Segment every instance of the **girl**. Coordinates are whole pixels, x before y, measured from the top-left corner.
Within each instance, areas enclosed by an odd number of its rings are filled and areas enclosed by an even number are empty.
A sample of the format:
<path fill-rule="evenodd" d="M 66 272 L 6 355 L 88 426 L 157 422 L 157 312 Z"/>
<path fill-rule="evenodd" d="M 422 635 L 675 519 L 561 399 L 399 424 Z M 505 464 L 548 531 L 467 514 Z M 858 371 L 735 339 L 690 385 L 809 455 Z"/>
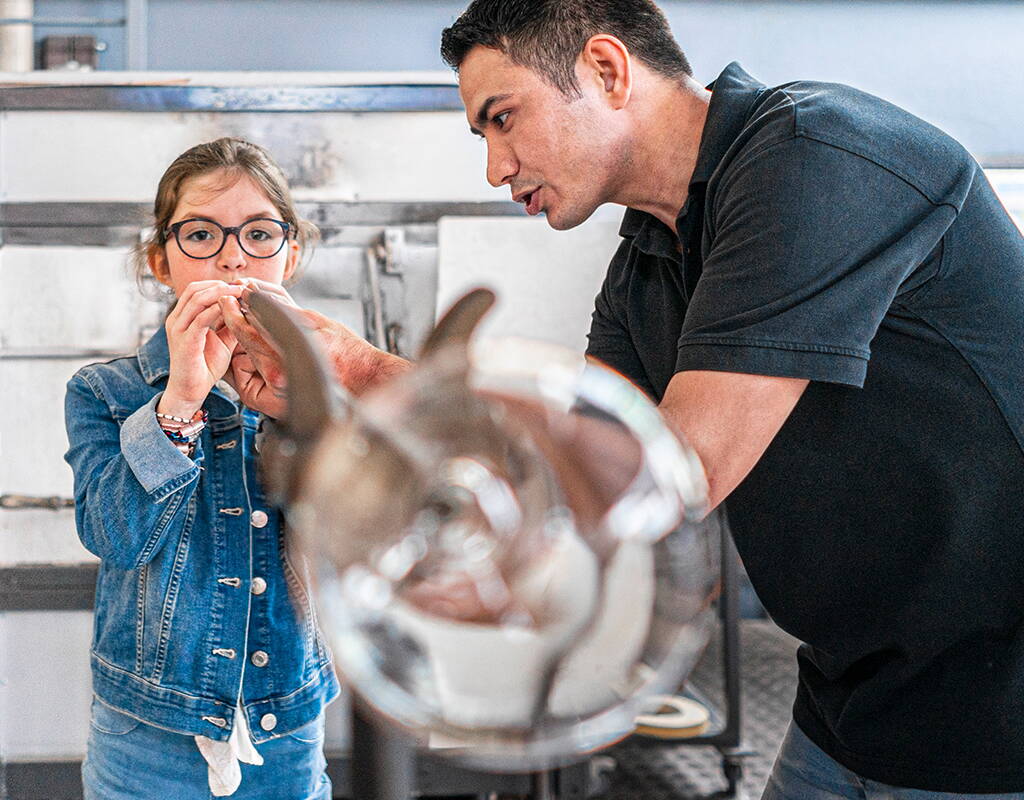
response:
<path fill-rule="evenodd" d="M 281 516 L 266 501 L 257 478 L 257 413 L 239 404 L 226 382 L 238 343 L 224 324 L 222 306 L 234 303 L 248 283 L 292 301 L 280 284 L 293 275 L 304 245 L 318 232 L 297 215 L 285 178 L 267 152 L 254 144 L 227 138 L 193 147 L 172 162 L 157 187 L 153 235 L 137 249 L 137 267 L 145 267 L 178 298 L 163 328 L 131 357 L 83 367 L 67 384 L 66 419 L 70 447 L 66 457 L 74 472 L 77 528 L 83 544 L 101 559 L 96 596 L 92 666 L 94 697 L 84 779 L 85 799 L 234 797 L 321 800 L 332 796 L 322 753 L 323 708 L 339 692 L 330 657 L 320 635 L 304 585 L 285 554 Z"/>

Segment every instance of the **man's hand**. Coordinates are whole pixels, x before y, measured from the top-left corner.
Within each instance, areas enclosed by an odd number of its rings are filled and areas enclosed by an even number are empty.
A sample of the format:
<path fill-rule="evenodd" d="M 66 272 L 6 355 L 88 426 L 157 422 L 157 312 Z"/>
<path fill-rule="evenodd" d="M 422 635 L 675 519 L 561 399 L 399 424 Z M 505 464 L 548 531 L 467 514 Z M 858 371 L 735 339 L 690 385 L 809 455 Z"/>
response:
<path fill-rule="evenodd" d="M 238 299 L 226 296 L 221 302 L 224 321 L 239 342 L 226 378 L 238 392 L 245 405 L 275 418 L 281 417 L 285 410 L 285 392 L 286 378 L 280 354 L 255 325 L 246 318 Z M 356 395 L 408 368 L 409 362 L 378 349 L 342 324 L 313 311 L 296 307 L 301 317 L 322 342 L 328 360 L 339 383 Z M 282 295 L 281 300 L 295 306 L 294 301 L 278 286 L 273 294 Z M 257 288 L 265 289 L 261 283 Z"/>

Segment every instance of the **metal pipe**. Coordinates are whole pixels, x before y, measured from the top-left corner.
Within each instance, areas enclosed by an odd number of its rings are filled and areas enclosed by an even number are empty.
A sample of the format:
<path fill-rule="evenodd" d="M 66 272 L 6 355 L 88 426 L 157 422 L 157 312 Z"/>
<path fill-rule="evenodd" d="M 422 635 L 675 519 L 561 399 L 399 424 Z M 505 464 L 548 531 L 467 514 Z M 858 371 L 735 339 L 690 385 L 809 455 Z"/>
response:
<path fill-rule="evenodd" d="M 0 71 L 9 72 L 28 72 L 33 70 L 34 62 L 34 47 L 32 18 L 34 11 L 34 0 L 0 0 L 0 18 L 14 18 L 29 19 L 29 24 L 5 25 L 0 27 Z"/>
<path fill-rule="evenodd" d="M 122 18 L 76 17 L 45 17 L 15 16 L 13 17 L 0 17 L 0 26 L 9 26 L 68 27 L 120 27 L 126 25 L 126 20 Z"/>
<path fill-rule="evenodd" d="M 10 510 L 38 509 L 43 508 L 54 510 L 65 508 L 72 508 L 76 505 L 74 499 L 57 496 L 44 497 L 24 495 L 2 494 L 0 498 L 0 508 Z"/>
<path fill-rule="evenodd" d="M 125 24 L 126 66 L 129 71 L 142 71 L 148 69 L 148 0 L 125 0 L 126 19 Z"/>
<path fill-rule="evenodd" d="M 352 714 L 351 793 L 353 800 L 408 800 L 413 796 L 415 781 L 415 751 L 411 743 L 395 731 L 387 729 L 357 695 L 353 700 Z"/>
<path fill-rule="evenodd" d="M 367 329 L 370 333 L 370 338 L 375 347 L 383 350 L 387 348 L 387 338 L 384 318 L 383 295 L 380 283 L 380 244 L 376 243 L 366 249 L 366 274 L 367 282 L 365 292 L 369 307 L 366 311 Z"/>
<path fill-rule="evenodd" d="M 78 360 L 91 359 L 96 360 L 117 358 L 130 354 L 131 350 L 101 349 L 56 349 L 48 350 L 32 348 L 6 348 L 0 350 L 0 361 L 31 360 Z"/>

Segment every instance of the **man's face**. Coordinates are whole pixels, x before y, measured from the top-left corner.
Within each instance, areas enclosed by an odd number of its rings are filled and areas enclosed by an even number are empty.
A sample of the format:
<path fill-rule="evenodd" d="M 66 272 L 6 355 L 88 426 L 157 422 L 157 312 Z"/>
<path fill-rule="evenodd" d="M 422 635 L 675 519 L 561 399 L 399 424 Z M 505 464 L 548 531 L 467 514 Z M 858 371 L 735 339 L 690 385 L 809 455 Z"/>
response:
<path fill-rule="evenodd" d="M 545 213 L 552 228 L 563 230 L 578 226 L 609 198 L 624 150 L 615 132 L 615 121 L 601 94 L 599 82 L 579 73 L 582 97 L 570 99 L 533 70 L 517 64 L 497 50 L 479 46 L 470 51 L 460 67 L 460 92 L 472 131 L 485 139 L 487 147 L 487 180 L 495 187 L 508 184 L 514 201 L 524 203 L 529 214 Z"/>

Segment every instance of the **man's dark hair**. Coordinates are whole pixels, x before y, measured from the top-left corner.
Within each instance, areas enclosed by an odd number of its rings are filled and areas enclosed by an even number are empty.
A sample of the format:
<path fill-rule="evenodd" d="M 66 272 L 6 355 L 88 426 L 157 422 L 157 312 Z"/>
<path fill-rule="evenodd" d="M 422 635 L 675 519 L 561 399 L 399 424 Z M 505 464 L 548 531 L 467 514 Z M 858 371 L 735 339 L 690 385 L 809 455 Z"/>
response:
<path fill-rule="evenodd" d="M 446 63 L 457 72 L 470 51 L 477 46 L 490 47 L 502 52 L 514 62 L 533 69 L 568 96 L 578 96 L 579 88 L 575 72 L 575 64 L 587 41 L 596 34 L 611 34 L 623 42 L 631 54 L 657 73 L 677 81 L 693 73 L 683 52 L 673 38 L 666 17 L 651 0 L 474 0 L 460 17 L 442 33 L 441 54 Z"/>

